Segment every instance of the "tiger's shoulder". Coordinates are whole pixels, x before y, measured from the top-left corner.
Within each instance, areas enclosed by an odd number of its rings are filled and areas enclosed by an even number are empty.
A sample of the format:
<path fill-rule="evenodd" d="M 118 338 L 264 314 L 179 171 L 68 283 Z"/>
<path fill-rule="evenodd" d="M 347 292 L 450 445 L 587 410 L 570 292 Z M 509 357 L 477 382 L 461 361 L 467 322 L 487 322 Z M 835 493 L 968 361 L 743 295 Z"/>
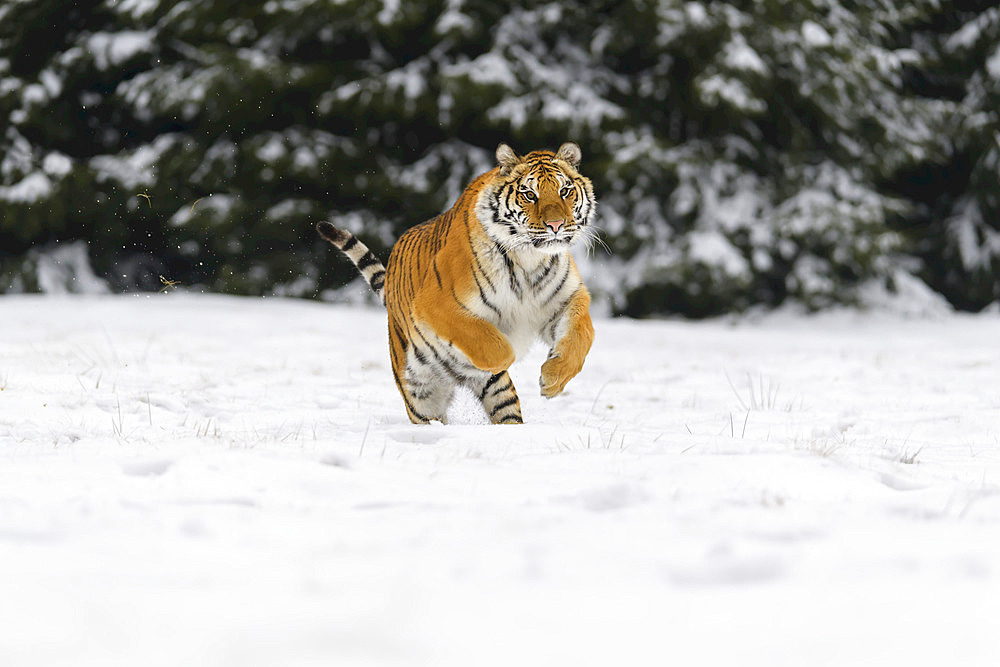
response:
<path fill-rule="evenodd" d="M 387 283 L 390 291 L 403 292 L 405 297 L 412 298 L 425 279 L 433 275 L 439 283 L 441 271 L 451 272 L 470 259 L 475 238 L 481 231 L 476 224 L 470 224 L 470 216 L 474 217 L 476 197 L 495 177 L 498 170 L 494 169 L 479 176 L 468 184 L 451 208 L 435 217 L 411 227 L 402 234 L 393 246 L 387 265 Z"/>

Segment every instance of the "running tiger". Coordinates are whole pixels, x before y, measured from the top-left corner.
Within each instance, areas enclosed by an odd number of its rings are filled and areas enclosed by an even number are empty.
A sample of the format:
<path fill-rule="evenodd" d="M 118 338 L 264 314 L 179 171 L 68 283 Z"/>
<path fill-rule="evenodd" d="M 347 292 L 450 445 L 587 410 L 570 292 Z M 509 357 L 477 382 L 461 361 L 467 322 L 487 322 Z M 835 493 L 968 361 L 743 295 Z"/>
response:
<path fill-rule="evenodd" d="M 411 422 L 445 421 L 456 385 L 467 385 L 478 398 L 492 423 L 523 423 L 519 399 L 506 369 L 539 338 L 551 349 L 540 374 L 541 394 L 549 399 L 559 394 L 582 367 L 595 335 L 589 313 L 590 298 L 568 248 L 578 238 L 591 240 L 596 203 L 591 182 L 577 171 L 582 152 L 575 143 L 564 143 L 557 152 L 535 151 L 521 157 L 504 143 L 496 150 L 497 167 L 473 180 L 450 210 L 407 231 L 394 245 L 386 268 L 357 237 L 326 222 L 317 224 L 318 233 L 352 260 L 388 310 L 391 367 Z"/>

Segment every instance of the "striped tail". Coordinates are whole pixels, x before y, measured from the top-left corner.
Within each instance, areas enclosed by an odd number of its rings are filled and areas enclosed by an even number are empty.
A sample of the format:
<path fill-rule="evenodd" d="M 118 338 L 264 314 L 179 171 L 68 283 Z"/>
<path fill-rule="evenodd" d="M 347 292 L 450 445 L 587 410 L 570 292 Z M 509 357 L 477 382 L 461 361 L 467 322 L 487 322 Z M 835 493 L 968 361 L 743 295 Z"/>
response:
<path fill-rule="evenodd" d="M 356 266 L 382 304 L 385 305 L 384 287 L 386 274 L 385 267 L 375 256 L 368 247 L 350 232 L 338 228 L 328 222 L 319 222 L 316 227 L 321 236 L 344 253 Z"/>

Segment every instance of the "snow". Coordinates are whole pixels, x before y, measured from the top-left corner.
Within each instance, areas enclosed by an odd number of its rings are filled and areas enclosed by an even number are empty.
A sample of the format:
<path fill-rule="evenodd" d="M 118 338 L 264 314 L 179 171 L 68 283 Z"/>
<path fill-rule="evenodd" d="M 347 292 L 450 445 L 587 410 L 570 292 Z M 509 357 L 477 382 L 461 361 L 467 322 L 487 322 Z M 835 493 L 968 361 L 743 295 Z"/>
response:
<path fill-rule="evenodd" d="M 442 199 L 448 205 L 457 200 L 473 175 L 486 172 L 494 166 L 494 157 L 491 151 L 479 149 L 457 140 L 451 140 L 437 145 L 415 162 L 400 167 L 395 165 L 387 167 L 386 174 L 392 181 L 420 193 L 435 191 L 442 193 Z"/>
<path fill-rule="evenodd" d="M 859 289 L 859 300 L 869 308 L 908 318 L 942 318 L 950 314 L 952 310 L 946 299 L 939 293 L 930 288 L 926 283 L 900 266 L 890 272 L 894 289 L 890 292 L 882 281 L 870 280 Z"/>
<path fill-rule="evenodd" d="M 993 260 L 1000 252 L 1000 233 L 988 225 L 984 224 L 983 215 L 977 202 L 970 197 L 963 197 L 955 204 L 955 214 L 946 221 L 950 236 L 957 246 L 962 267 L 967 271 L 987 270 Z"/>
<path fill-rule="evenodd" d="M 726 239 L 724 235 L 716 231 L 696 231 L 689 233 L 687 239 L 690 245 L 689 250 L 689 256 L 693 261 L 700 262 L 708 266 L 716 266 L 726 275 L 730 277 L 749 277 L 749 267 L 747 261 L 733 245 Z"/>
<path fill-rule="evenodd" d="M 412 112 L 413 104 L 428 89 L 428 63 L 420 59 L 411 62 L 401 68 L 385 73 L 385 85 L 390 90 L 402 92 L 408 112 Z M 382 12 L 388 11 L 388 3 Z"/>
<path fill-rule="evenodd" d="M 27 106 L 44 104 L 49 100 L 46 88 L 40 84 L 30 84 L 23 87 L 22 99 L 23 103 Z"/>
<path fill-rule="evenodd" d="M 688 2 L 683 6 L 688 20 L 693 25 L 698 27 L 703 26 L 707 26 L 709 23 L 708 11 L 703 4 L 694 2 Z M 668 3 L 660 3 L 665 5 Z"/>
<path fill-rule="evenodd" d="M 237 197 L 231 195 L 213 193 L 180 207 L 168 220 L 168 224 L 175 227 L 181 227 L 187 224 L 197 216 L 206 213 L 216 219 L 224 218 L 238 203 Z"/>
<path fill-rule="evenodd" d="M 760 75 L 768 75 L 768 67 L 754 49 L 748 45 L 743 36 L 739 35 L 727 44 L 724 51 L 724 63 L 733 70 L 751 72 Z"/>
<path fill-rule="evenodd" d="M 23 84 L 21 80 L 15 77 L 5 77 L 0 79 L 0 95 L 5 97 L 19 90 Z"/>
<path fill-rule="evenodd" d="M 49 195 L 53 186 L 51 179 L 43 172 L 37 171 L 29 174 L 18 182 L 10 186 L 0 186 L 0 200 L 12 203 L 35 203 Z"/>
<path fill-rule="evenodd" d="M 829 46 L 832 42 L 832 39 L 828 32 L 820 25 L 812 21 L 806 20 L 802 25 L 801 29 L 803 38 L 808 45 L 815 48 L 821 48 Z"/>
<path fill-rule="evenodd" d="M 463 61 L 456 64 L 449 65 L 444 68 L 444 74 L 449 78 L 467 77 L 472 81 L 481 85 L 494 85 L 503 87 L 509 90 L 516 90 L 520 88 L 517 79 L 511 70 L 509 61 L 501 54 L 491 51 L 482 54 L 470 61 Z"/>
<path fill-rule="evenodd" d="M 541 117 L 546 119 L 560 121 L 576 121 L 577 124 L 592 128 L 597 128 L 608 119 L 622 119 L 625 115 L 624 110 L 619 106 L 604 99 L 595 93 L 594 89 L 589 85 L 577 82 L 569 85 L 563 96 L 544 98 L 541 110 Z"/>
<path fill-rule="evenodd" d="M 139 54 L 151 52 L 153 48 L 154 32 L 150 30 L 146 31 L 125 30 L 117 32 L 99 32 L 92 35 L 86 40 L 86 50 L 93 55 L 97 68 L 102 71 L 117 67 Z M 141 7 L 136 7 L 136 13 L 143 11 Z"/>
<path fill-rule="evenodd" d="M 988 58 L 985 63 L 985 68 L 990 77 L 995 81 L 1000 81 L 1000 46 L 998 46 Z"/>
<path fill-rule="evenodd" d="M 1000 356 L 1000 316 L 951 316 L 930 320 L 839 312 L 808 319 L 784 313 L 744 321 L 673 322 L 596 320 L 597 340 L 583 371 L 557 400 L 545 401 L 536 391 L 541 348 L 512 368 L 528 424 L 520 428 L 483 426 L 468 397 L 451 414 L 466 425 L 418 427 L 407 423 L 388 368 L 384 312 L 305 302 L 167 293 L 119 297 L 2 297 L 0 355 L 0 656 L 17 665 L 493 665 L 526 664 L 995 665 L 1000 657 L 995 620 L 1000 617 Z"/>
<path fill-rule="evenodd" d="M 28 255 L 35 263 L 38 288 L 43 294 L 65 294 L 70 293 L 93 294 L 107 293 L 109 289 L 106 283 L 93 272 L 90 263 L 87 243 L 82 240 L 41 249 L 33 249 Z"/>
<path fill-rule="evenodd" d="M 310 200 L 302 199 L 285 199 L 267 209 L 264 215 L 268 219 L 276 221 L 281 221 L 296 216 L 306 215 L 312 210 L 313 204 Z"/>
<path fill-rule="evenodd" d="M 945 44 L 947 50 L 953 52 L 972 48 L 983 36 L 990 24 L 1000 21 L 1000 8 L 993 7 L 979 13 L 948 38 Z"/>
<path fill-rule="evenodd" d="M 125 15 L 131 15 L 132 18 L 139 19 L 149 14 L 159 6 L 161 0 L 114 0 L 108 3 L 111 9 Z"/>
<path fill-rule="evenodd" d="M 401 7 L 401 0 L 382 0 L 382 7 L 376 17 L 378 22 L 383 25 L 391 25 L 399 18 Z"/>
<path fill-rule="evenodd" d="M 315 4 L 317 4 L 317 0 L 269 0 L 264 6 L 265 13 L 272 14 L 286 13 L 293 14 L 303 14 L 312 9 Z M 334 0 L 329 4 L 340 5 L 345 4 L 345 0 Z"/>
<path fill-rule="evenodd" d="M 44 171 L 49 174 L 57 177 L 61 177 L 66 175 L 72 171 L 72 162 L 69 157 L 61 153 L 53 151 L 47 154 L 44 159 L 42 165 Z"/>
<path fill-rule="evenodd" d="M 264 162 L 269 163 L 275 162 L 281 159 L 286 155 L 287 150 L 280 135 L 274 134 L 262 145 L 256 151 L 256 156 Z"/>
<path fill-rule="evenodd" d="M 740 80 L 720 74 L 699 78 L 696 82 L 698 90 L 703 101 L 708 105 L 717 106 L 721 102 L 725 102 L 740 110 L 755 113 L 763 112 L 768 107 L 765 102 L 755 97 L 750 89 Z"/>
<path fill-rule="evenodd" d="M 124 152 L 114 155 L 101 155 L 90 158 L 90 164 L 95 171 L 99 182 L 115 181 L 128 190 L 151 186 L 155 181 L 159 158 L 168 150 L 176 144 L 177 136 L 166 134 L 158 137 L 150 144 L 141 146 L 130 152 Z"/>
<path fill-rule="evenodd" d="M 444 9 L 435 24 L 434 32 L 438 35 L 445 35 L 453 31 L 463 35 L 470 33 L 475 27 L 473 19 L 468 16 L 464 7 L 464 0 L 446 0 Z"/>
<path fill-rule="evenodd" d="M 222 78 L 232 76 L 232 71 L 217 65 L 208 65 L 193 72 L 187 72 L 183 64 L 174 64 L 143 72 L 121 82 L 116 88 L 116 92 L 141 118 L 152 118 L 153 114 L 166 112 L 178 114 L 183 119 L 191 119 L 203 111 L 207 99 Z M 181 3 L 173 7 L 179 7 Z"/>
<path fill-rule="evenodd" d="M 63 87 L 62 81 L 58 75 L 50 69 L 44 69 L 38 75 L 39 81 L 46 91 L 48 98 L 53 99 L 58 98 L 62 91 Z"/>

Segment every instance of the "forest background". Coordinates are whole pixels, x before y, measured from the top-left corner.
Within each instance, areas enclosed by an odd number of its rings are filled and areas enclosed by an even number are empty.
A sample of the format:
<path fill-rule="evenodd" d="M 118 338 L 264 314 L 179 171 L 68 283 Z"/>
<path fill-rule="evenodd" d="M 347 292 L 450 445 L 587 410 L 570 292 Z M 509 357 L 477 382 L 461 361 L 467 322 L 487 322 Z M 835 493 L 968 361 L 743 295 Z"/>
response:
<path fill-rule="evenodd" d="M 813 309 L 866 302 L 870 295 L 921 290 L 938 294 L 959 310 L 978 311 L 1000 299 L 1000 10 L 994 0 L 743 0 L 700 2 L 668 0 L 521 2 L 462 0 L 78 0 L 0 0 L 0 292 L 159 290 L 167 283 L 215 292 L 357 300 L 364 290 L 342 288 L 354 270 L 316 238 L 314 222 L 328 219 L 363 235 L 382 258 L 403 230 L 447 208 L 471 178 L 492 166 L 495 147 L 502 140 L 522 152 L 576 140 L 598 194 L 604 244 L 591 249 L 584 272 L 601 308 L 614 314 L 707 316 L 790 303 Z"/>

